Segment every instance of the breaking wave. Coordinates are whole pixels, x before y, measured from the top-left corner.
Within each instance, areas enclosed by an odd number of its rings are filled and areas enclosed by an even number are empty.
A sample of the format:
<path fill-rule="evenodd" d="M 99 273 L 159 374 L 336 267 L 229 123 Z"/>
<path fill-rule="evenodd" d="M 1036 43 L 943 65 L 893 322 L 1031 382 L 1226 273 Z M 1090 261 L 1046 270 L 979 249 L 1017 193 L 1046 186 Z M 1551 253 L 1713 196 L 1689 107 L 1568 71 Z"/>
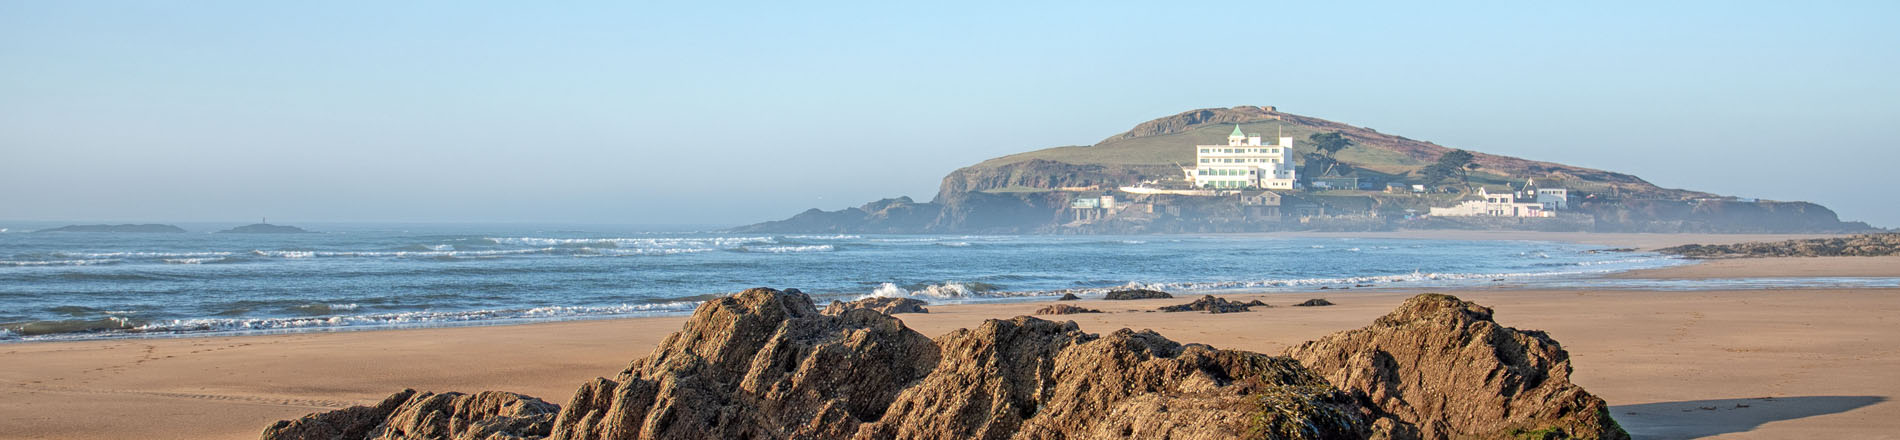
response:
<path fill-rule="evenodd" d="M 834 245 L 802 245 L 798 246 L 746 246 L 740 249 L 746 252 L 769 253 L 793 253 L 816 252 L 831 252 L 835 250 Z"/>

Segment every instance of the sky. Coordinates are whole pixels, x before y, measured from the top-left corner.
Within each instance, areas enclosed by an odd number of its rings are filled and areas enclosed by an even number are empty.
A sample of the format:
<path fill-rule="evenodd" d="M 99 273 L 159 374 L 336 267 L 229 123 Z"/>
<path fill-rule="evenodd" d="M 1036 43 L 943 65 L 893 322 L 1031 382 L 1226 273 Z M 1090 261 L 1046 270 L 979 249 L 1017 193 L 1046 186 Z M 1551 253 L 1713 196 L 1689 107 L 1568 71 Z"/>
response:
<path fill-rule="evenodd" d="M 1194 2 L 949 2 L 940 4 L 776 2 L 42 2 L 0 2 L 0 220 L 148 221 L 399 222 L 537 222 L 635 224 L 740 224 L 782 218 L 808 208 L 838 209 L 885 197 L 932 198 L 944 173 L 991 157 L 1052 146 L 1091 144 L 1147 120 L 1199 108 L 1262 105 L 1466 149 L 1631 173 L 1663 186 L 1766 199 L 1813 201 L 1881 227 L 1900 226 L 1894 167 L 1900 160 L 1900 2 Z"/>

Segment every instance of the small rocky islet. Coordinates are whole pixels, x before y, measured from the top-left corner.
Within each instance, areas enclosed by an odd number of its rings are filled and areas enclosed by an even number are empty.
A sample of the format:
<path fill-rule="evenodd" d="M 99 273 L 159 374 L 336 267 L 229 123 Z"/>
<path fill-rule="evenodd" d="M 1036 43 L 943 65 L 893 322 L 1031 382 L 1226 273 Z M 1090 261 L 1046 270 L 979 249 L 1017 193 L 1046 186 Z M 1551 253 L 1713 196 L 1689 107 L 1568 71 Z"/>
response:
<path fill-rule="evenodd" d="M 891 316 L 868 308 L 844 308 L 836 314 L 821 313 L 806 294 L 757 288 L 703 303 L 679 331 L 615 376 L 587 381 L 564 406 L 507 392 L 451 393 L 399 391 L 375 406 L 360 406 L 281 421 L 263 430 L 262 439 L 675 439 L 704 438 L 893 439 L 1268 438 L 1303 439 L 1628 439 L 1601 400 L 1569 381 L 1571 366 L 1566 351 L 1545 333 L 1497 325 L 1490 309 L 1447 295 L 1419 294 L 1370 325 L 1299 345 L 1278 356 L 1174 342 L 1154 332 L 1123 329 L 1107 334 L 1082 333 L 1076 324 L 1020 316 L 928 338 Z"/>

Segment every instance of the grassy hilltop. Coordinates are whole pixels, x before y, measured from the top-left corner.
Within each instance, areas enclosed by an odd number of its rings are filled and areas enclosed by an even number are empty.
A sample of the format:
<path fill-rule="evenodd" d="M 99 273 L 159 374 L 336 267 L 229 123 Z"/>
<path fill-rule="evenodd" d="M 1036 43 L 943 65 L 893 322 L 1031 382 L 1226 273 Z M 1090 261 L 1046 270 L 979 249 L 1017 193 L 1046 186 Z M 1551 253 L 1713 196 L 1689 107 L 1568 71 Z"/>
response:
<path fill-rule="evenodd" d="M 1340 132 L 1355 144 L 1336 155 L 1340 162 L 1358 170 L 1359 176 L 1394 182 L 1415 182 L 1419 171 L 1452 148 L 1337 122 L 1281 112 L 1271 107 L 1244 106 L 1194 110 L 1150 121 L 1091 145 L 1056 147 L 998 157 L 953 172 L 945 180 L 938 197 L 961 191 L 1012 192 L 1095 185 L 1126 185 L 1141 180 L 1177 176 L 1179 167 L 1195 161 L 1193 145 L 1222 145 L 1236 123 L 1246 132 L 1260 134 L 1270 142 L 1281 135 L 1295 138 L 1295 162 L 1315 148 L 1306 138 L 1317 133 Z M 1634 196 L 1675 199 L 1714 196 L 1707 193 L 1661 188 L 1633 175 L 1513 157 L 1473 152 L 1480 167 L 1472 176 L 1473 183 L 1522 183 L 1529 178 L 1560 180 L 1573 189 L 1590 192 L 1614 192 Z"/>

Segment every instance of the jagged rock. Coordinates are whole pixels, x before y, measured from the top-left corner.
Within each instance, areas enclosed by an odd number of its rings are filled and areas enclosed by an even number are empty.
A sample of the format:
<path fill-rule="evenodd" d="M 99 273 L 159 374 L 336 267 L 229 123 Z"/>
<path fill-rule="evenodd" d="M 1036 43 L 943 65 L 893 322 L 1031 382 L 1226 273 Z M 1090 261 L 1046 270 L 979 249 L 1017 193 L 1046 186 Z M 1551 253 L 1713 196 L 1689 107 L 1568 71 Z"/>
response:
<path fill-rule="evenodd" d="M 890 316 L 866 309 L 847 309 L 836 315 L 820 314 L 807 295 L 760 288 L 705 302 L 682 328 L 612 379 L 598 378 L 583 385 L 550 422 L 553 405 L 510 393 L 434 394 L 404 390 L 374 407 L 356 407 L 280 422 L 265 431 L 264 439 L 690 439 L 713 438 L 790 439 L 910 439 L 1255 438 L 1324 439 L 1503 438 L 1518 434 L 1627 439 L 1604 412 L 1603 402 L 1567 382 L 1568 363 L 1561 349 L 1542 334 L 1498 327 L 1484 308 L 1441 295 L 1422 295 L 1368 328 L 1339 333 L 1277 357 L 1174 342 L 1151 331 L 1121 330 L 1102 336 L 1081 332 L 1073 322 L 1053 322 L 1025 316 L 958 330 L 931 341 Z"/>
<path fill-rule="evenodd" d="M 1072 293 L 1066 293 L 1057 300 L 1061 301 L 1065 301 L 1080 300 L 1081 298 L 1077 296 Z"/>
<path fill-rule="evenodd" d="M 885 314 L 916 313 L 929 313 L 925 301 L 910 298 L 872 297 L 848 302 L 833 301 L 824 309 L 823 313 L 829 315 L 838 315 L 847 310 L 858 309 L 866 309 Z"/>
<path fill-rule="evenodd" d="M 1311 299 L 1295 305 L 1296 306 L 1304 307 L 1327 306 L 1331 306 L 1335 304 L 1325 299 Z"/>
<path fill-rule="evenodd" d="M 1145 299 L 1168 298 L 1174 298 L 1171 294 L 1161 291 L 1146 289 L 1127 289 L 1108 292 L 1103 299 L 1110 300 L 1126 300 Z"/>
<path fill-rule="evenodd" d="M 261 437 L 265 440 L 320 440 L 343 439 L 411 440 L 502 440 L 543 438 L 549 434 L 558 406 L 533 398 L 511 393 L 490 391 L 473 394 L 417 392 L 411 389 L 395 393 L 374 407 L 360 406 L 280 422 L 265 430 Z"/>
<path fill-rule="evenodd" d="M 1496 439 L 1517 438 L 1522 434 L 1547 435 L 1539 438 L 1624 439 L 1630 438 L 1608 415 L 1604 401 L 1568 381 L 1571 366 L 1566 352 L 1543 332 L 1517 330 L 1494 323 L 1490 309 L 1446 295 L 1423 293 L 1365 328 L 1338 333 L 1289 349 L 1288 354 L 1378 411 L 1387 425 L 1412 426 L 1416 433 L 1399 432 L 1398 438 L 1446 439 L 1461 438 Z"/>
<path fill-rule="evenodd" d="M 1038 309 L 1034 314 L 1041 315 L 1058 315 L 1088 313 L 1102 313 L 1102 311 L 1064 304 L 1057 304 Z"/>
<path fill-rule="evenodd" d="M 1253 304 L 1230 301 L 1210 295 L 1208 295 L 1187 304 L 1160 307 L 1156 309 L 1165 312 L 1203 311 L 1210 313 L 1229 313 L 1249 311 Z"/>

